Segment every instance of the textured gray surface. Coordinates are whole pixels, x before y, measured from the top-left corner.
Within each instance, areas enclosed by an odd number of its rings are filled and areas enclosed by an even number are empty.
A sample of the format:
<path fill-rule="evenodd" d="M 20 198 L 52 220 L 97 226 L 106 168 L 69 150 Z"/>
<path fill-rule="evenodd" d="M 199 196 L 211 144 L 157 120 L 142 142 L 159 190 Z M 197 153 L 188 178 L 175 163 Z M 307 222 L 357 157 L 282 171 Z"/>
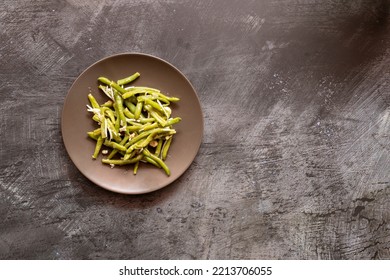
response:
<path fill-rule="evenodd" d="M 372 259 L 390 259 L 390 160 L 389 139 L 390 117 L 390 49 L 389 0 L 337 1 L 326 0 L 266 1 L 25 1 L 5 0 L 0 7 L 0 91 L 1 95 L 0 126 L 0 259 L 93 259 L 97 258 L 164 259 Z M 68 158 L 62 142 L 60 127 L 60 115 L 66 92 L 82 70 L 103 57 L 122 52 L 142 52 L 158 56 L 174 64 L 187 76 L 199 93 L 205 117 L 205 132 L 202 146 L 194 163 L 178 181 L 159 191 L 146 195 L 128 196 L 111 193 L 96 186 L 83 177 Z"/>

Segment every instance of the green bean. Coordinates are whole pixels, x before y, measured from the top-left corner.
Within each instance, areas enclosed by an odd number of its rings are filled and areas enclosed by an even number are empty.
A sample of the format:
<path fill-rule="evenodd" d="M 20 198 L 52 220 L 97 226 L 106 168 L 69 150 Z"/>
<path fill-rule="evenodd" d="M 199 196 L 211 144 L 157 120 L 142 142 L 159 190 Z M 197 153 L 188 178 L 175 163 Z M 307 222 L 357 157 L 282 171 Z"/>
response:
<path fill-rule="evenodd" d="M 136 106 L 135 112 L 134 113 L 134 117 L 135 119 L 139 119 L 139 117 L 140 117 L 143 106 L 143 102 L 138 102 Z"/>
<path fill-rule="evenodd" d="M 118 113 L 120 121 L 120 126 L 126 127 L 126 118 L 123 111 L 123 104 L 122 97 L 118 94 L 114 93 L 115 100 L 117 111 L 118 109 Z"/>
<path fill-rule="evenodd" d="M 172 97 L 165 95 L 158 90 L 153 89 L 149 88 L 145 88 L 151 90 L 149 91 L 145 91 L 145 93 L 147 93 L 158 96 L 159 97 L 167 100 L 171 102 L 176 102 L 180 101 L 180 99 L 176 97 Z M 155 91 L 152 91 L 153 90 Z"/>
<path fill-rule="evenodd" d="M 149 126 L 152 123 L 144 123 L 146 124 L 130 121 L 128 122 L 137 130 L 133 130 L 134 132 L 138 132 L 139 133 L 143 132 L 145 127 Z"/>
<path fill-rule="evenodd" d="M 110 107 L 109 108 L 113 107 L 113 101 L 111 100 L 109 100 L 107 101 L 100 106 L 106 107 Z"/>
<path fill-rule="evenodd" d="M 140 116 L 140 118 L 136 120 L 135 118 L 131 118 L 127 119 L 128 122 L 135 125 L 149 124 L 155 122 L 155 119 L 153 118 L 145 118 Z"/>
<path fill-rule="evenodd" d="M 146 99 L 144 103 L 149 105 L 160 112 L 164 114 L 166 114 L 166 112 L 162 105 L 159 104 L 150 99 Z"/>
<path fill-rule="evenodd" d="M 168 101 L 172 102 L 176 102 L 180 101 L 180 99 L 176 97 L 172 97 L 168 96 L 165 95 L 160 92 L 155 93 L 161 98 L 167 99 Z"/>
<path fill-rule="evenodd" d="M 139 167 L 139 161 L 137 161 L 134 166 L 133 173 L 135 175 L 136 175 Z"/>
<path fill-rule="evenodd" d="M 127 99 L 124 99 L 124 102 L 126 106 L 130 111 L 133 115 L 134 114 L 136 109 L 136 105 L 134 105 L 134 103 L 130 100 L 129 99 L 131 99 L 131 98 Z M 144 118 L 144 116 L 141 110 L 140 117 L 143 118 Z M 138 103 L 136 97 L 135 99 L 135 103 Z"/>
<path fill-rule="evenodd" d="M 134 119 L 135 118 L 133 113 L 127 108 L 126 107 L 123 111 L 123 112 L 125 116 L 126 117 L 130 119 Z"/>
<path fill-rule="evenodd" d="M 110 140 L 105 140 L 104 143 L 105 146 L 116 149 L 122 151 L 126 151 L 126 147 L 115 142 L 109 141 Z"/>
<path fill-rule="evenodd" d="M 128 144 L 129 142 L 131 146 L 127 149 L 126 153 L 130 153 L 137 147 L 133 145 L 135 144 L 143 139 L 148 137 L 151 134 L 157 135 L 156 134 L 167 132 L 170 133 L 176 133 L 176 131 L 172 129 L 160 128 L 155 128 L 157 129 L 150 130 L 143 132 L 129 141 Z"/>
<path fill-rule="evenodd" d="M 97 109 L 101 108 L 100 107 L 98 103 L 92 94 L 88 94 L 88 98 L 90 102 L 92 107 Z"/>
<path fill-rule="evenodd" d="M 167 104 L 165 105 L 169 105 L 170 103 L 171 102 L 167 99 L 158 95 L 142 95 L 137 97 L 137 101 L 155 100 L 159 100 L 165 103 Z"/>
<path fill-rule="evenodd" d="M 107 136 L 107 119 L 104 117 L 105 111 L 107 108 L 105 107 L 101 107 L 101 116 L 100 120 L 101 126 L 101 135 L 104 140 Z"/>
<path fill-rule="evenodd" d="M 167 126 L 173 125 L 179 123 L 182 119 L 179 117 L 175 117 L 177 118 L 172 118 L 168 119 L 167 124 Z"/>
<path fill-rule="evenodd" d="M 166 127 L 166 122 L 163 117 L 158 114 L 150 105 L 146 105 L 144 106 L 145 108 L 150 114 L 160 125 L 164 127 L 165 125 Z"/>
<path fill-rule="evenodd" d="M 154 88 L 142 86 L 137 86 L 139 87 L 133 87 L 136 89 L 141 90 L 141 92 L 143 91 L 145 93 L 158 93 L 161 91 L 159 90 Z"/>
<path fill-rule="evenodd" d="M 137 72 L 132 75 L 126 78 L 118 80 L 117 83 L 119 86 L 127 84 L 133 81 L 139 77 L 140 75 L 141 74 Z"/>
<path fill-rule="evenodd" d="M 158 157 L 152 154 L 146 148 L 142 151 L 145 156 L 149 157 L 155 161 L 161 166 L 168 176 L 170 176 L 170 170 L 166 164 L 165 164 L 163 160 L 162 160 Z"/>
<path fill-rule="evenodd" d="M 92 132 L 87 132 L 87 135 L 92 139 L 97 141 L 99 137 L 99 136 L 94 135 L 94 133 Z"/>
<path fill-rule="evenodd" d="M 102 162 L 106 164 L 121 165 L 126 165 L 135 163 L 139 161 L 143 158 L 143 155 L 141 154 L 133 158 L 127 160 L 123 160 L 119 159 L 120 160 L 106 159 L 102 159 Z"/>
<path fill-rule="evenodd" d="M 105 114 L 108 116 L 112 123 L 115 123 L 115 116 L 113 111 L 109 108 L 108 107 L 105 111 Z"/>
<path fill-rule="evenodd" d="M 95 129 L 93 132 L 92 130 L 93 135 L 98 136 L 102 135 L 101 134 L 101 128 L 99 128 Z"/>
<path fill-rule="evenodd" d="M 115 82 L 108 79 L 104 77 L 99 77 L 98 80 L 103 83 L 109 86 L 110 86 L 122 94 L 124 94 L 126 91 L 116 83 Z"/>
<path fill-rule="evenodd" d="M 130 112 L 134 114 L 136 106 L 137 105 L 133 105 L 135 104 L 133 103 L 128 99 L 124 99 L 125 106 L 130 110 Z M 123 96 L 122 97 L 123 99 Z"/>
<path fill-rule="evenodd" d="M 141 117 L 136 121 L 140 121 L 139 122 L 144 124 L 153 122 L 156 120 L 153 118 L 149 118 Z"/>
<path fill-rule="evenodd" d="M 93 114 L 95 115 L 92 117 L 93 120 L 99 123 L 100 123 L 100 119 L 98 115 L 97 114 Z"/>
<path fill-rule="evenodd" d="M 154 123 L 143 126 L 140 130 L 141 132 L 144 131 L 145 131 L 156 128 L 160 125 L 156 122 L 154 122 Z M 167 127 L 177 123 L 181 121 L 181 118 L 179 117 L 175 117 L 177 118 L 168 119 L 166 122 L 165 126 L 162 127 Z"/>
<path fill-rule="evenodd" d="M 121 146 L 125 145 L 129 138 L 128 134 L 127 136 L 126 134 L 125 136 L 119 144 L 119 145 L 123 145 Z M 109 154 L 107 158 L 110 159 L 114 158 L 113 157 L 118 151 L 117 149 L 113 149 L 110 154 Z"/>
<path fill-rule="evenodd" d="M 145 131 L 156 128 L 160 125 L 156 122 L 152 123 L 154 124 L 148 124 L 144 126 L 139 130 L 141 131 Z"/>
<path fill-rule="evenodd" d="M 137 128 L 139 129 L 144 125 L 139 122 L 135 121 L 134 121 L 130 119 L 126 121 L 133 126 L 139 127 Z"/>
<path fill-rule="evenodd" d="M 92 157 L 94 159 L 96 159 L 98 156 L 103 143 L 103 139 L 102 136 L 99 136 L 97 140 L 94 153 Z"/>
<path fill-rule="evenodd" d="M 150 130 L 156 128 L 158 128 L 158 123 L 157 125 L 148 123 L 144 124 L 130 121 L 127 122 L 132 125 L 128 126 L 127 125 L 126 131 L 130 133 L 130 132 L 134 132 L 141 133 L 145 131 Z"/>
<path fill-rule="evenodd" d="M 149 145 L 149 144 L 154 138 L 155 137 L 155 133 L 151 133 L 150 135 L 143 140 L 138 142 L 133 145 L 133 148 L 134 150 L 141 149 Z"/>
<path fill-rule="evenodd" d="M 123 159 L 126 160 L 133 158 L 136 154 L 138 154 L 136 150 L 135 150 L 130 153 L 124 153 L 123 155 Z"/>
<path fill-rule="evenodd" d="M 146 93 L 151 94 L 156 93 L 160 92 L 159 91 L 155 89 L 146 87 L 132 87 L 125 92 L 122 97 L 125 99 L 127 99 L 131 97 L 137 95 L 135 94 Z"/>
<path fill-rule="evenodd" d="M 116 117 L 115 120 L 114 124 L 115 130 L 119 132 L 120 128 L 120 118 Z M 114 103 L 113 106 L 115 112 L 118 112 L 117 105 L 118 104 Z"/>
<path fill-rule="evenodd" d="M 140 131 L 141 127 L 142 126 L 137 126 L 133 125 L 131 126 L 127 126 L 126 128 L 126 132 L 131 133 Z"/>
<path fill-rule="evenodd" d="M 159 157 L 161 152 L 163 141 L 161 138 L 158 140 L 158 144 L 155 150 L 155 155 Z"/>
<path fill-rule="evenodd" d="M 154 160 L 150 157 L 148 156 L 144 156 L 145 161 L 152 164 L 153 165 L 159 168 L 161 168 L 161 166 Z"/>
<path fill-rule="evenodd" d="M 168 152 L 169 149 L 171 144 L 172 138 L 172 136 L 170 136 L 164 143 L 162 150 L 162 154 L 161 156 L 162 160 L 165 160 L 167 156 Z"/>
<path fill-rule="evenodd" d="M 153 132 L 151 131 L 147 131 L 145 132 L 144 132 L 136 136 L 129 141 L 126 145 L 128 145 L 129 146 L 126 152 L 127 153 L 131 153 L 132 151 L 132 149 L 130 149 L 130 145 L 131 145 L 146 137 L 151 133 Z"/>
<path fill-rule="evenodd" d="M 120 136 L 119 135 L 119 131 L 117 130 L 116 129 L 113 123 L 108 119 L 107 120 L 107 128 L 110 135 L 110 138 L 113 138 L 116 142 L 120 142 L 121 140 Z"/>

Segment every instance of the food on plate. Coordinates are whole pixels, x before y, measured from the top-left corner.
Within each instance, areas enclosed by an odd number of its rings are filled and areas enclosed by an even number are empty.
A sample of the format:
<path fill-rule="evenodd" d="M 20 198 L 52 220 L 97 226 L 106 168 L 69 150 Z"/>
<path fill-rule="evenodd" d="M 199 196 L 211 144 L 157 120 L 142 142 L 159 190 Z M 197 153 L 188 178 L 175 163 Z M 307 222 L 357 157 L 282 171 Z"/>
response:
<path fill-rule="evenodd" d="M 177 131 L 172 127 L 182 120 L 180 117 L 171 117 L 172 113 L 171 104 L 179 101 L 179 98 L 169 96 L 154 88 L 143 86 L 129 86 L 132 82 L 140 77 L 140 74 L 137 72 L 132 75 L 119 80 L 115 82 L 105 77 L 99 77 L 99 89 L 109 98 L 106 102 L 99 104 L 94 96 L 89 92 L 88 97 L 90 105 L 87 105 L 87 110 L 93 114 L 92 119 L 97 123 L 98 127 L 94 130 L 87 133 L 89 137 L 96 141 L 96 143 L 92 158 L 97 159 L 100 153 L 107 157 L 102 159 L 102 163 L 112 167 L 133 164 L 133 173 L 136 174 L 138 170 L 140 162 L 148 163 L 163 169 L 168 176 L 172 173 L 165 162 L 174 135 Z"/>

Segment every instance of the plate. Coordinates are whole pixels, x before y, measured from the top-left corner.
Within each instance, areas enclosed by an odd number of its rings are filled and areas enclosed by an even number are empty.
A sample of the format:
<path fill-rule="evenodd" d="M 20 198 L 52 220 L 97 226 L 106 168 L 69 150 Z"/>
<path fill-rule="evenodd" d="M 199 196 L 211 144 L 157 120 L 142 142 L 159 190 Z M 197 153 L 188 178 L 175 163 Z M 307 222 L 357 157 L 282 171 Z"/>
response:
<path fill-rule="evenodd" d="M 61 127 L 63 139 L 66 149 L 72 161 L 82 174 L 97 185 L 111 191 L 126 194 L 139 194 L 151 192 L 167 186 L 183 174 L 192 163 L 199 149 L 203 134 L 203 115 L 198 97 L 190 82 L 179 70 L 169 63 L 159 58 L 149 55 L 137 53 L 127 53 L 110 56 L 95 63 L 88 68 L 75 80 L 68 93 L 65 100 L 62 113 Z M 87 96 L 90 91 L 100 104 L 108 99 L 98 88 L 97 77 L 104 76 L 115 81 L 138 72 L 142 75 L 131 84 L 135 86 L 146 86 L 160 89 L 163 93 L 180 98 L 179 102 L 171 105 L 172 117 L 180 116 L 183 120 L 174 126 L 177 132 L 173 139 L 166 162 L 171 171 L 171 175 L 167 176 L 163 170 L 147 164 L 140 164 L 137 175 L 133 175 L 133 165 L 111 168 L 107 165 L 101 163 L 102 154 L 96 161 L 91 158 L 96 142 L 87 136 L 87 131 L 92 131 L 98 127 L 91 118 L 92 114 L 86 110 L 86 106 L 89 102 Z"/>

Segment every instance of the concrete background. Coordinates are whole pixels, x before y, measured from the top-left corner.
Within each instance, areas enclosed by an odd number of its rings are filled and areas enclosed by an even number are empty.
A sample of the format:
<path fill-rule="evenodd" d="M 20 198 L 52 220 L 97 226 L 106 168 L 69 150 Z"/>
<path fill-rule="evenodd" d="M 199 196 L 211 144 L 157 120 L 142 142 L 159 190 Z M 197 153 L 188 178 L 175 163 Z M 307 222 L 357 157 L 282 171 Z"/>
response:
<path fill-rule="evenodd" d="M 389 1 L 381 0 L 334 1 L 330 0 L 210 1 L 103 1 L 37 1 L 3 0 L 0 9 L 0 134 L 0 259 L 376 259 L 390 259 L 390 155 L 389 146 L 390 110 L 390 48 Z M 189 79 L 199 94 L 205 118 L 204 139 L 198 155 L 188 171 L 177 181 L 164 189 L 146 195 L 126 196 L 105 191 L 83 177 L 69 159 L 61 139 L 60 118 L 64 98 L 73 81 L 89 65 L 106 56 L 124 52 L 142 52 L 158 56 L 177 66 Z"/>

